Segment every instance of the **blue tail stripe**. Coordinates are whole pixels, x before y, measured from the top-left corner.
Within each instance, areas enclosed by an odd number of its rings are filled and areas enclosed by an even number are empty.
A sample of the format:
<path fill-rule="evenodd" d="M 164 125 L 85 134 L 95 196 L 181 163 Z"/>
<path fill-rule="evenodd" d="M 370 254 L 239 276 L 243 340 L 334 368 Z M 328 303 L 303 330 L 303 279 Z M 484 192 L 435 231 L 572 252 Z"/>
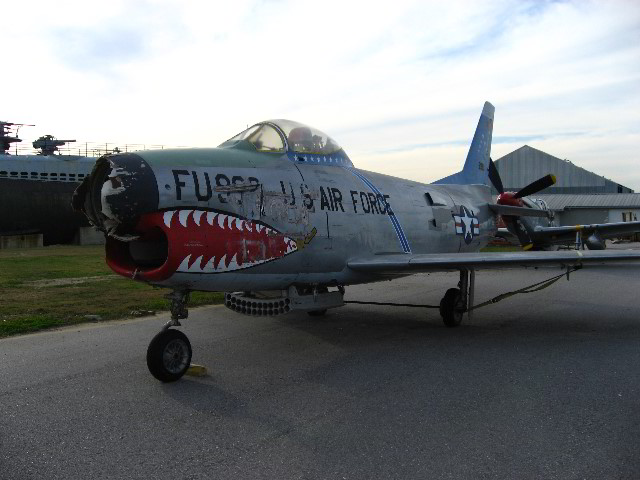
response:
<path fill-rule="evenodd" d="M 411 249 L 408 241 L 401 226 L 399 221 L 393 212 L 388 215 L 390 219 L 398 237 L 400 243 L 405 253 L 411 253 Z M 361 180 L 375 193 L 384 197 L 380 190 L 375 187 L 367 178 L 358 172 L 354 168 L 344 167 L 347 169 Z"/>

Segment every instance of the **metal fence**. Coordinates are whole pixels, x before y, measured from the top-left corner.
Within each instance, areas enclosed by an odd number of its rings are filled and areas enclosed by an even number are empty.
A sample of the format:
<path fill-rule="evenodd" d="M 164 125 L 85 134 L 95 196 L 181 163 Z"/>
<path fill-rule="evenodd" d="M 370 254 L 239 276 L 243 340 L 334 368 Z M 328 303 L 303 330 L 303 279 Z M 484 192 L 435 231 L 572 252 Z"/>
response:
<path fill-rule="evenodd" d="M 130 144 L 94 142 L 74 142 L 57 148 L 56 155 L 78 156 L 91 157 L 99 157 L 106 154 L 115 153 L 121 153 L 145 150 L 150 150 L 174 148 L 189 148 L 184 146 L 171 146 L 151 144 Z M 7 153 L 13 155 L 34 155 L 41 154 L 39 150 L 33 148 L 30 143 L 16 143 L 11 146 Z"/>

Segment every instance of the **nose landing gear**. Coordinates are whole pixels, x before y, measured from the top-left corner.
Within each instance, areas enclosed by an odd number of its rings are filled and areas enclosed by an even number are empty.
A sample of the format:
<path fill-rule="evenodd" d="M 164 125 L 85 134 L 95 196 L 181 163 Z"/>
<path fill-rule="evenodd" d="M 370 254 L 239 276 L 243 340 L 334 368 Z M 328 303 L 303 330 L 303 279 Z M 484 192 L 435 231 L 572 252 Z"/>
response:
<path fill-rule="evenodd" d="M 172 382 L 181 378 L 188 369 L 191 363 L 192 349 L 187 336 L 183 333 L 169 327 L 182 325 L 178 320 L 188 318 L 188 311 L 186 305 L 189 299 L 189 291 L 174 291 L 166 296 L 171 302 L 171 320 L 165 324 L 163 328 L 151 341 L 147 350 L 147 363 L 150 373 L 157 379 L 163 382 Z"/>
<path fill-rule="evenodd" d="M 147 352 L 147 363 L 149 370 L 154 377 L 163 382 L 172 382 L 177 380 L 182 377 L 189 367 L 191 362 L 192 351 L 190 343 L 185 334 L 180 331 L 172 329 L 166 329 L 158 333 L 152 340 L 149 345 Z"/>

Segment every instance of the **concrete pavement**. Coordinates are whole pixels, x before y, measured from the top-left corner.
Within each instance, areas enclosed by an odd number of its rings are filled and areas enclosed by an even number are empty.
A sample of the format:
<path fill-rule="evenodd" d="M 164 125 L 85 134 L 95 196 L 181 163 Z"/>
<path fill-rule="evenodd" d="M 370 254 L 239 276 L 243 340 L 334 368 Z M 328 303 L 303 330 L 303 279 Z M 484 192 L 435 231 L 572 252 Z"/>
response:
<path fill-rule="evenodd" d="M 145 362 L 146 345 L 168 317 L 164 315 L 128 321 L 95 324 L 0 340 L 0 479 L 247 478 L 403 478 L 640 478 L 640 278 L 637 267 L 617 266 L 580 271 L 544 291 L 515 297 L 476 312 L 472 323 L 456 329 L 444 329 L 437 310 L 349 305 L 318 318 L 297 314 L 272 318 L 245 317 L 219 306 L 194 309 L 182 328 L 193 344 L 193 361 L 208 366 L 209 377 L 185 378 L 173 384 L 160 384 L 148 373 Z M 347 299 L 434 304 L 457 280 L 456 274 L 429 274 L 389 282 L 347 288 Z M 477 302 L 551 276 L 557 271 L 531 270 L 477 273 Z"/>

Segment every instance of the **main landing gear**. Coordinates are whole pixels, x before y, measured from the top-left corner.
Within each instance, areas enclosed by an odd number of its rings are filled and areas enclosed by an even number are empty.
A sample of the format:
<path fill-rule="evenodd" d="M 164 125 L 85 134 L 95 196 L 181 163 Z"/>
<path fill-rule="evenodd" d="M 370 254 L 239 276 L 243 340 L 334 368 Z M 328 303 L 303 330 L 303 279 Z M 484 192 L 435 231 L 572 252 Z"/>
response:
<path fill-rule="evenodd" d="M 462 321 L 464 313 L 468 312 L 470 319 L 473 305 L 473 301 L 475 277 L 475 270 L 460 270 L 460 280 L 458 284 L 458 288 L 449 288 L 440 302 L 440 313 L 446 327 L 456 327 L 460 325 Z"/>
<path fill-rule="evenodd" d="M 186 305 L 189 299 L 189 291 L 174 291 L 166 296 L 171 302 L 171 320 L 165 324 L 161 331 L 151 340 L 147 350 L 147 364 L 150 372 L 154 377 L 163 382 L 172 382 L 181 378 L 190 366 L 192 354 L 192 348 L 186 335 L 180 331 L 170 328 L 181 325 L 179 320 L 189 317 Z"/>

